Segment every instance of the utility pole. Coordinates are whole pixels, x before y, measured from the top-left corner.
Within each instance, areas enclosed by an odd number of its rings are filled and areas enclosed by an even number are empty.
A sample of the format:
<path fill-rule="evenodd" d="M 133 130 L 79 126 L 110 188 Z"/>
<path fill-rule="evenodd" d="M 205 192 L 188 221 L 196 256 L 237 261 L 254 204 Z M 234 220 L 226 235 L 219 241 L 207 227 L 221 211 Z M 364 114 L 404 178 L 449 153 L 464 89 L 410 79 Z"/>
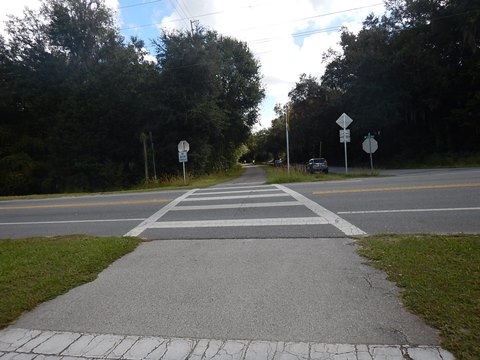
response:
<path fill-rule="evenodd" d="M 286 116 L 285 114 L 286 120 L 285 122 L 286 126 L 286 142 L 287 168 L 288 175 L 290 175 L 290 166 L 289 147 L 289 120 L 288 116 L 289 108 L 287 103 L 286 110 Z"/>
<path fill-rule="evenodd" d="M 320 141 L 319 150 L 319 156 L 321 159 L 322 155 L 322 141 Z"/>
<path fill-rule="evenodd" d="M 153 142 L 152 131 L 149 132 L 150 137 L 152 152 L 153 169 L 154 173 L 154 180 L 157 180 L 156 168 L 155 159 L 154 144 Z"/>
<path fill-rule="evenodd" d="M 194 26 L 195 24 L 195 29 L 199 24 L 199 20 L 190 20 L 191 30 L 192 35 L 193 37 L 194 30 Z"/>
<path fill-rule="evenodd" d="M 145 133 L 143 132 L 142 131 L 140 138 L 141 136 L 141 140 L 143 143 L 144 155 L 145 173 L 145 181 L 148 181 L 149 177 L 148 170 L 148 163 L 147 150 L 147 146 L 146 141 L 147 137 Z"/>

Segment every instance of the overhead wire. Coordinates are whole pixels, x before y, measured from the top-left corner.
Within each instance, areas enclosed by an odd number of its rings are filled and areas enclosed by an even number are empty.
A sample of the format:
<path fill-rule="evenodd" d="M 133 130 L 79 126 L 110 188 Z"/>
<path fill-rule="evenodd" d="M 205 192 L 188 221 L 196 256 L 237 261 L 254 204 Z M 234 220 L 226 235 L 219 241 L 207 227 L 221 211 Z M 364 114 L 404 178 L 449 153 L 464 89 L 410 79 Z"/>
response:
<path fill-rule="evenodd" d="M 125 5 L 125 6 L 118 7 L 118 9 L 123 9 L 135 7 L 147 5 L 154 3 L 157 3 L 165 0 L 154 0 L 152 1 L 140 3 L 137 3 L 129 5 Z"/>
<path fill-rule="evenodd" d="M 301 18 L 296 19 L 285 22 L 270 24 L 262 26 L 244 29 L 241 29 L 237 31 L 248 31 L 261 29 L 267 27 L 280 25 L 303 21 L 332 15 L 336 15 L 352 11 L 361 10 L 367 8 L 383 5 L 383 3 L 377 3 L 369 5 L 360 7 L 352 8 L 334 12 L 319 14 L 318 15 Z M 134 30 L 132 29 L 147 27 L 159 25 L 163 23 L 172 23 L 192 18 L 194 17 L 188 17 L 188 15 L 184 14 L 184 18 L 173 19 L 166 22 L 160 22 L 141 25 L 125 28 L 119 30 Z M 219 11 L 195 15 L 194 18 L 199 18 L 217 15 L 228 12 L 228 9 L 223 11 Z M 171 0 L 176 1 L 178 0 Z"/>

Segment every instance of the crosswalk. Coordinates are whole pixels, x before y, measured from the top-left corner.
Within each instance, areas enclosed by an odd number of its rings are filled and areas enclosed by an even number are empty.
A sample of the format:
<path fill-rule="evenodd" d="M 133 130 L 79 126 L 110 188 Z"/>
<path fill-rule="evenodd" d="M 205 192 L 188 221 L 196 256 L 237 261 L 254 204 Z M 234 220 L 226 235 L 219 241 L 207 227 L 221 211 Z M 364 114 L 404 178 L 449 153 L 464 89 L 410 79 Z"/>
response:
<path fill-rule="evenodd" d="M 124 235 L 127 236 L 140 236 L 146 231 L 159 231 L 167 229 L 177 229 L 176 237 L 181 237 L 182 230 L 189 229 L 245 228 L 250 229 L 261 227 L 274 227 L 278 230 L 290 226 L 331 226 L 346 236 L 352 236 L 365 235 L 365 232 L 322 206 L 301 194 L 285 186 L 277 184 L 271 185 L 244 185 L 240 185 L 202 189 L 195 189 L 188 191 L 165 206 Z M 233 231 L 232 237 L 236 237 Z"/>

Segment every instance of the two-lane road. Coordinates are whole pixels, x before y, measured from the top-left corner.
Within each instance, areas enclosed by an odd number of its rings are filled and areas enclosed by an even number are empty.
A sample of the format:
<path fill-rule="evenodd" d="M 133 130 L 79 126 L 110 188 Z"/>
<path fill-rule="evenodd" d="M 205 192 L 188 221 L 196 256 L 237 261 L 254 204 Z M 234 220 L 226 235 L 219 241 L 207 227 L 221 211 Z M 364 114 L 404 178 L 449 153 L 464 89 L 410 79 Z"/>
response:
<path fill-rule="evenodd" d="M 263 176 L 260 168 L 249 168 L 245 176 L 227 184 L 201 190 L 183 191 L 170 191 L 72 197 L 53 199 L 4 201 L 0 202 L 0 238 L 16 238 L 29 236 L 80 233 L 100 235 L 137 235 L 151 239 L 238 238 L 340 237 L 344 236 L 390 232 L 427 232 L 442 233 L 465 232 L 480 232 L 480 169 L 464 169 L 393 171 L 394 176 L 318 183 L 289 184 L 284 186 L 262 185 Z"/>

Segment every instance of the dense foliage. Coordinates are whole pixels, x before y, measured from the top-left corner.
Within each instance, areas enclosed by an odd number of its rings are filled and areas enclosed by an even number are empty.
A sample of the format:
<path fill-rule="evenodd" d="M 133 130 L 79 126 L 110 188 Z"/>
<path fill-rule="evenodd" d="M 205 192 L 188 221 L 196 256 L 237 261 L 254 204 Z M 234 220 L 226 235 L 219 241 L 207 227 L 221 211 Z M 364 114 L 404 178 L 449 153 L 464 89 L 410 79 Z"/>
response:
<path fill-rule="evenodd" d="M 350 127 L 352 138 L 349 148 L 349 158 L 355 163 L 367 162 L 368 158 L 361 148 L 364 136 L 371 132 L 379 142 L 380 150 L 375 154 L 376 158 L 386 164 L 397 164 L 413 158 L 419 159 L 433 153 L 443 154 L 447 153 L 464 154 L 480 151 L 480 42 L 480 9 L 477 2 L 466 0 L 386 0 L 387 14 L 379 18 L 372 15 L 365 20 L 361 31 L 356 35 L 344 29 L 341 35 L 342 53 L 331 52 L 325 55 L 327 69 L 321 81 L 304 74 L 289 95 L 291 160 L 295 162 L 302 162 L 312 156 L 318 156 L 321 148 L 322 154 L 335 163 L 342 163 L 343 146 L 339 141 L 339 127 L 335 122 L 344 111 L 355 120 Z M 284 157 L 285 129 L 285 107 L 278 106 L 278 116 L 272 123 L 272 127 L 256 136 L 251 142 L 267 145 L 251 157 Z"/>
<path fill-rule="evenodd" d="M 0 195 L 87 190 L 103 190 L 128 186 L 144 180 L 144 151 L 147 156 L 151 177 L 154 150 L 158 176 L 174 174 L 178 171 L 177 143 L 184 138 L 190 142 L 189 169 L 199 173 L 228 168 L 238 159 L 240 150 L 256 120 L 258 104 L 263 97 L 258 64 L 244 43 L 198 27 L 194 31 L 166 33 L 156 40 L 158 64 L 145 60 L 144 42 L 134 37 L 127 44 L 115 27 L 112 12 L 101 0 L 44 0 L 39 12 L 26 10 L 22 18 L 11 17 L 7 25 L 8 38 L 0 37 L 0 179 Z"/>

